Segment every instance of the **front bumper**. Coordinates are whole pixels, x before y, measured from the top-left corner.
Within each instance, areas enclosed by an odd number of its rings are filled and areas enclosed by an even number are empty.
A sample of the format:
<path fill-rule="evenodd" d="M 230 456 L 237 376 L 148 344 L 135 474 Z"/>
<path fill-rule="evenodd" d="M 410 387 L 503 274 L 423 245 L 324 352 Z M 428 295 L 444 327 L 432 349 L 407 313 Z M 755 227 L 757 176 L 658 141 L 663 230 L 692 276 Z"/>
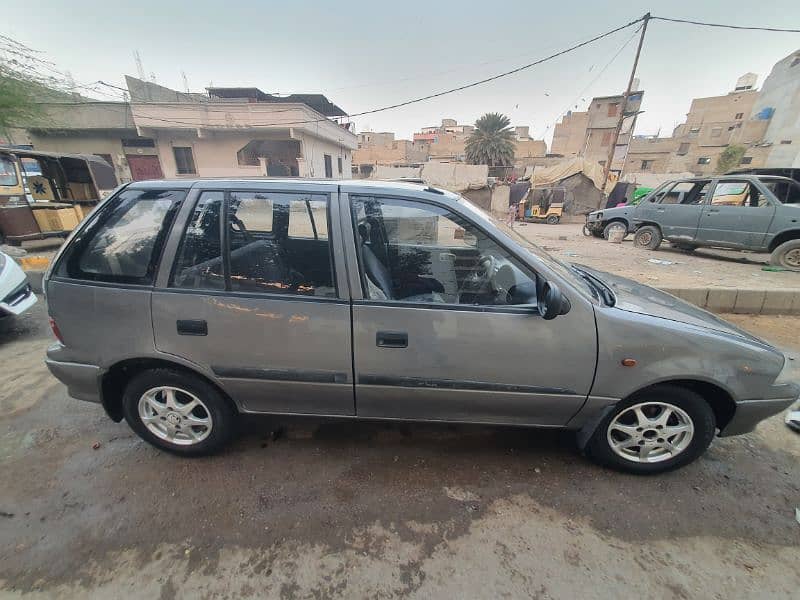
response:
<path fill-rule="evenodd" d="M 64 362 L 46 359 L 45 363 L 50 371 L 56 378 L 67 386 L 69 396 L 78 399 L 93 402 L 100 403 L 102 398 L 101 393 L 101 370 L 99 366 L 78 363 Z"/>
<path fill-rule="evenodd" d="M 748 433 L 754 430 L 758 423 L 767 418 L 783 411 L 797 401 L 800 396 L 800 386 L 793 383 L 772 385 L 772 391 L 775 396 L 781 396 L 766 399 L 746 400 L 737 402 L 734 416 L 719 433 L 720 437 L 730 436 Z"/>

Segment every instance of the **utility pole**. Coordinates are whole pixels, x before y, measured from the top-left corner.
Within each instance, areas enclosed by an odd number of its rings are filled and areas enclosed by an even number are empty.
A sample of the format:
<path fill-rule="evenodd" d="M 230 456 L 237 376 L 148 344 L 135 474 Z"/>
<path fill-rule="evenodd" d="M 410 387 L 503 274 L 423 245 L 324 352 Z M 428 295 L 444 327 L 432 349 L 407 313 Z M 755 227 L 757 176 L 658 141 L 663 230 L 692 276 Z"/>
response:
<path fill-rule="evenodd" d="M 629 97 L 631 93 L 647 28 L 651 16 L 649 12 L 643 16 L 642 21 L 643 21 L 641 35 L 638 44 L 628 84 L 621 103 L 619 117 L 614 132 L 609 153 L 604 169 L 603 185 L 601 190 L 605 195 L 605 189 L 608 181 L 616 148 L 624 121 L 626 111 Z M 600 202 L 597 208 L 601 209 L 604 202 L 604 197 Z"/>

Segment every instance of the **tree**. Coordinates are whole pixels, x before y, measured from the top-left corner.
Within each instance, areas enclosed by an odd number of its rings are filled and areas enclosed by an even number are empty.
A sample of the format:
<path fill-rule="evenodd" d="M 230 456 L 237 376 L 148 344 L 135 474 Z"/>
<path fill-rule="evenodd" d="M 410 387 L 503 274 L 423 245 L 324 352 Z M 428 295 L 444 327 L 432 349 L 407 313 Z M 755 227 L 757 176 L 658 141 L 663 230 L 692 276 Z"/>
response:
<path fill-rule="evenodd" d="M 738 166 L 747 149 L 743 146 L 739 145 L 728 145 L 718 158 L 716 169 L 716 173 L 722 174 L 727 172 Z"/>
<path fill-rule="evenodd" d="M 510 119 L 505 115 L 498 113 L 487 113 L 478 119 L 475 124 L 475 129 L 469 137 L 465 148 L 467 161 L 471 164 L 485 164 L 489 166 L 502 166 L 511 164 L 515 155 L 514 134 L 510 127 Z"/>

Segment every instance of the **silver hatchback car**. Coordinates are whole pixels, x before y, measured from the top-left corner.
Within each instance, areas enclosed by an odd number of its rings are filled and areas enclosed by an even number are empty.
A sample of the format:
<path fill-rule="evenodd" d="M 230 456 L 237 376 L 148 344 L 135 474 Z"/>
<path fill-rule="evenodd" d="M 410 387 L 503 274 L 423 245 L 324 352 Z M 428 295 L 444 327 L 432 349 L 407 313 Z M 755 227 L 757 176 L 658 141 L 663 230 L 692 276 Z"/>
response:
<path fill-rule="evenodd" d="M 703 453 L 716 434 L 726 436 L 750 432 L 760 420 L 787 408 L 798 396 L 800 386 L 785 380 L 784 356 L 769 344 L 677 298 L 626 279 L 558 261 L 458 195 L 409 183 L 291 180 L 195 180 L 136 182 L 118 189 L 74 232 L 46 274 L 45 287 L 52 328 L 58 340 L 48 351 L 47 366 L 75 398 L 101 403 L 113 421 L 125 419 L 142 438 L 162 449 L 186 456 L 219 450 L 234 434 L 238 413 L 310 415 L 345 418 L 434 421 L 560 428 L 576 431 L 579 448 L 599 463 L 637 473 L 655 473 L 684 465 Z"/>

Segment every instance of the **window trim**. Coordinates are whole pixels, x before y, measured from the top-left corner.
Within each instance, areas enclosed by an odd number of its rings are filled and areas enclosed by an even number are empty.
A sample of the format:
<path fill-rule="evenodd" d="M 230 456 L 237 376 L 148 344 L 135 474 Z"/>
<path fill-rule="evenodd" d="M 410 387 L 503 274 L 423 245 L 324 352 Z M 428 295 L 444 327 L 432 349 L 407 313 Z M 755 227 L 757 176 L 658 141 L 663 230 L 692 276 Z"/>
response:
<path fill-rule="evenodd" d="M 161 291 L 204 293 L 208 295 L 234 295 L 242 297 L 277 299 L 307 299 L 312 301 L 349 300 L 342 297 L 338 283 L 334 252 L 331 215 L 332 191 L 305 190 L 278 188 L 241 188 L 237 187 L 211 188 L 194 188 L 192 197 L 187 196 L 184 202 L 191 206 L 182 224 L 182 230 L 178 236 L 170 256 L 166 257 L 169 261 L 166 280 L 158 280 L 159 284 L 155 287 Z M 228 226 L 228 214 L 231 195 L 237 193 L 263 193 L 325 196 L 327 204 L 326 209 L 328 225 L 328 232 L 329 259 L 333 286 L 335 290 L 335 297 L 313 296 L 302 294 L 262 292 L 243 292 L 230 289 L 230 250 Z M 223 270 L 225 290 L 184 288 L 173 287 L 172 282 L 180 249 L 190 222 L 190 218 L 202 195 L 208 192 L 223 193 L 223 204 L 220 219 L 220 242 L 222 246 Z"/>
<path fill-rule="evenodd" d="M 192 146 L 171 146 L 173 154 L 173 159 L 175 163 L 176 175 L 181 176 L 197 176 L 197 167 Z M 191 160 L 192 166 L 194 170 L 190 171 L 181 172 L 178 162 L 178 158 L 176 150 L 188 150 L 191 156 Z"/>
<path fill-rule="evenodd" d="M 356 258 L 357 278 L 360 282 L 362 299 L 352 299 L 352 305 L 362 305 L 409 308 L 436 310 L 445 309 L 466 312 L 487 312 L 521 314 L 532 316 L 540 316 L 537 311 L 532 311 L 528 308 L 520 308 L 513 305 L 474 305 L 447 303 L 418 303 L 387 299 L 372 299 L 368 297 L 367 288 L 365 284 L 366 273 L 363 267 L 363 261 L 359 243 L 357 243 L 357 226 L 353 209 L 353 200 L 363 197 L 377 197 L 425 204 L 439 208 L 455 214 L 480 231 L 499 247 L 516 260 L 524 274 L 534 281 L 541 277 L 533 268 L 529 262 L 514 252 L 489 232 L 463 213 L 448 205 L 424 198 L 387 193 L 377 193 L 370 194 L 349 192 L 346 199 L 353 244 Z"/>

